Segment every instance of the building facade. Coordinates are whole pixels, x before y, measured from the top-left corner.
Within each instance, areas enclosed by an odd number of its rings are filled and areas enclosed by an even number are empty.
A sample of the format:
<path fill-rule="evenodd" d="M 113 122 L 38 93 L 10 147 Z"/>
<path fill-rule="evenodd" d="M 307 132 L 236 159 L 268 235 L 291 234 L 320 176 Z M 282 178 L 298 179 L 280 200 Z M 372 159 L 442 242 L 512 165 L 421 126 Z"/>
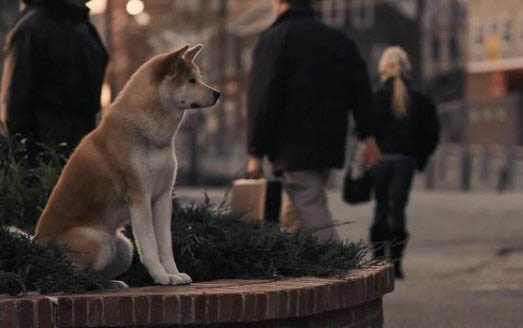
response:
<path fill-rule="evenodd" d="M 468 117 L 470 128 L 469 134 L 470 142 L 479 144 L 516 145 L 523 145 L 523 108 L 522 104 L 523 94 L 523 2 L 516 0 L 469 0 L 468 5 L 468 37 L 467 41 L 468 51 L 466 71 L 467 71 L 467 86 L 466 99 L 469 105 Z"/>

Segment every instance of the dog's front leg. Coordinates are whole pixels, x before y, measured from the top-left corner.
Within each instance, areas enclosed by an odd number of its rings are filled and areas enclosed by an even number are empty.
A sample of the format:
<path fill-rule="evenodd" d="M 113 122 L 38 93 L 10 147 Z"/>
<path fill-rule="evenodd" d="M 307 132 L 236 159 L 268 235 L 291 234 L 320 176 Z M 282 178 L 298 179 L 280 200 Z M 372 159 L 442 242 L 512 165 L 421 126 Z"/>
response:
<path fill-rule="evenodd" d="M 174 260 L 173 252 L 172 231 L 171 223 L 172 219 L 172 203 L 171 192 L 164 194 L 155 201 L 153 205 L 153 219 L 156 235 L 156 239 L 158 246 L 160 261 L 168 274 L 176 275 L 179 276 L 179 284 L 189 284 L 193 281 L 186 273 L 180 273 Z"/>
<path fill-rule="evenodd" d="M 137 246 L 141 261 L 148 271 L 154 281 L 159 284 L 175 284 L 176 277 L 171 277 L 166 271 L 160 261 L 157 244 L 153 224 L 150 198 L 141 195 L 131 201 L 130 207 L 131 223 L 135 240 Z"/>

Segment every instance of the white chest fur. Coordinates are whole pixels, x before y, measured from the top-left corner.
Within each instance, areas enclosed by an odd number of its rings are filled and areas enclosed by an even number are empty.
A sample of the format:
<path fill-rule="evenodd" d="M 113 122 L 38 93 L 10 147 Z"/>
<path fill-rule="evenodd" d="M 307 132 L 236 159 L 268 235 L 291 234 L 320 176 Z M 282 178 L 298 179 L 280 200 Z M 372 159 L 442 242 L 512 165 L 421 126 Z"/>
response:
<path fill-rule="evenodd" d="M 173 147 L 164 147 L 162 148 L 149 148 L 141 150 L 138 156 L 138 169 L 144 189 L 148 191 L 151 195 L 154 198 L 166 192 L 171 192 L 176 175 L 176 169 L 177 163 Z"/>

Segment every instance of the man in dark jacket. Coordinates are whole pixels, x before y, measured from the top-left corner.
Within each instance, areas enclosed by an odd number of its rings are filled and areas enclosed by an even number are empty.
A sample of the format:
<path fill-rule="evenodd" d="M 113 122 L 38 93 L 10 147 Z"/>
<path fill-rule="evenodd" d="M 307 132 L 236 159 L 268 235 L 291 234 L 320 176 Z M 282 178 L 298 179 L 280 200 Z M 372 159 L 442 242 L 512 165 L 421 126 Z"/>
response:
<path fill-rule="evenodd" d="M 248 100 L 248 172 L 251 177 L 262 176 L 262 160 L 266 155 L 272 163 L 274 171 L 282 176 L 284 188 L 289 197 L 302 230 L 314 232 L 321 239 L 338 238 L 335 232 L 331 215 L 328 209 L 325 189 L 330 169 L 343 167 L 344 163 L 349 110 L 353 111 L 359 138 L 368 140 L 367 162 L 369 166 L 377 159 L 379 152 L 372 139 L 371 88 L 366 70 L 366 64 L 359 54 L 353 42 L 343 34 L 323 24 L 314 18 L 314 13 L 309 0 L 272 0 L 277 18 L 273 25 L 263 33 L 254 52 Z"/>
<path fill-rule="evenodd" d="M 108 58 L 107 53 L 93 25 L 89 21 L 89 9 L 85 6 L 86 0 L 24 0 L 26 6 L 17 22 L 6 38 L 5 57 L 0 108 L 0 119 L 11 135 L 20 134 L 27 139 L 29 157 L 33 160 L 39 148 L 35 143 L 44 143 L 54 145 L 66 142 L 70 151 L 78 144 L 82 137 L 95 127 L 96 114 L 100 109 L 100 94 Z"/>

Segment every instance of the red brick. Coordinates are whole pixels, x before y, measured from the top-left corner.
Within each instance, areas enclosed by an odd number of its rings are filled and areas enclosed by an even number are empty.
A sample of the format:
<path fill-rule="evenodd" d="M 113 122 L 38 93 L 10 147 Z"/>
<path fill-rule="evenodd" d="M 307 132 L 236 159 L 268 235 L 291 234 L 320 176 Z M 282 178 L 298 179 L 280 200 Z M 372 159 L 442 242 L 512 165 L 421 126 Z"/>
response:
<path fill-rule="evenodd" d="M 329 286 L 329 293 L 330 305 L 332 310 L 337 310 L 341 308 L 340 304 L 340 300 L 339 296 L 340 292 L 340 288 L 343 284 L 341 282 L 337 282 L 332 284 Z"/>
<path fill-rule="evenodd" d="M 145 325 L 149 323 L 149 298 L 146 296 L 136 296 L 133 301 L 134 315 L 134 323 L 137 325 Z"/>
<path fill-rule="evenodd" d="M 103 321 L 106 326 L 112 326 L 110 327 L 118 326 L 119 322 L 119 297 L 113 296 L 109 297 L 105 297 L 103 300 Z"/>
<path fill-rule="evenodd" d="M 309 314 L 313 314 L 316 313 L 316 309 L 315 294 L 315 289 L 313 288 L 311 288 L 309 294 L 308 293 L 308 298 L 309 298 L 307 303 L 308 307 L 307 313 Z"/>
<path fill-rule="evenodd" d="M 193 323 L 194 321 L 194 313 L 193 298 L 190 296 L 189 296 L 184 295 L 180 296 L 180 320 L 181 324 L 186 324 Z"/>
<path fill-rule="evenodd" d="M 37 316 L 38 328 L 50 328 L 54 327 L 52 311 L 52 304 L 50 299 L 46 298 L 39 299 L 36 305 L 37 307 Z"/>
<path fill-rule="evenodd" d="M 386 293 L 388 288 L 387 283 L 388 274 L 387 271 L 381 270 L 377 275 L 377 282 L 378 280 L 377 289 L 378 294 L 380 297 L 382 296 Z"/>
<path fill-rule="evenodd" d="M 162 324 L 164 321 L 164 297 L 161 295 L 155 295 L 150 297 L 151 306 L 150 309 L 150 323 L 153 324 Z"/>
<path fill-rule="evenodd" d="M 364 322 L 369 316 L 369 306 L 368 304 L 364 304 L 355 308 L 354 315 L 355 313 L 355 321 L 359 323 L 362 322 Z"/>
<path fill-rule="evenodd" d="M 73 323 L 72 321 L 73 311 L 73 306 L 72 299 L 68 297 L 62 297 L 58 299 L 58 327 L 71 327 Z"/>
<path fill-rule="evenodd" d="M 233 294 L 232 297 L 231 319 L 231 322 L 238 322 L 242 319 L 243 315 L 243 299 L 242 295 L 238 294 Z"/>
<path fill-rule="evenodd" d="M 281 318 L 287 318 L 289 314 L 289 309 L 288 305 L 289 301 L 288 291 L 287 290 L 283 290 L 279 292 L 279 298 L 280 310 L 279 310 Z"/>
<path fill-rule="evenodd" d="M 314 301 L 316 305 L 316 310 L 318 313 L 325 312 L 329 311 L 330 302 L 329 297 L 329 287 L 328 285 L 324 285 L 315 288 L 315 299 Z"/>
<path fill-rule="evenodd" d="M 267 293 L 267 319 L 275 319 L 280 317 L 280 302 L 279 293 L 277 292 L 271 292 Z"/>
<path fill-rule="evenodd" d="M 307 296 L 309 292 L 309 290 L 305 288 L 303 288 L 296 291 L 298 292 L 297 303 L 297 316 L 299 317 L 306 316 L 308 315 L 307 311 L 308 307 L 307 304 L 308 298 Z"/>
<path fill-rule="evenodd" d="M 290 289 L 288 294 L 289 296 L 289 301 L 288 316 L 291 317 L 296 317 L 298 314 L 298 290 L 294 289 Z"/>
<path fill-rule="evenodd" d="M 219 299 L 218 295 L 208 295 L 207 298 L 207 310 L 206 312 L 207 322 L 217 322 L 218 318 L 219 306 Z"/>
<path fill-rule="evenodd" d="M 376 278 L 374 273 L 370 273 L 365 279 L 365 300 L 371 300 L 377 298 L 376 287 Z"/>
<path fill-rule="evenodd" d="M 165 324 L 175 324 L 179 323 L 179 304 L 178 297 L 176 296 L 169 296 L 164 299 L 164 320 Z"/>
<path fill-rule="evenodd" d="M 365 298 L 363 293 L 364 291 L 363 283 L 363 279 L 354 279 L 350 281 L 348 285 L 345 289 L 345 293 L 346 299 L 345 307 L 354 306 L 363 303 Z"/>
<path fill-rule="evenodd" d="M 29 328 L 34 327 L 35 323 L 35 303 L 31 300 L 24 300 L 17 302 L 17 306 L 18 326 L 20 328 Z"/>
<path fill-rule="evenodd" d="M 298 295 L 298 316 L 308 316 L 312 314 L 313 314 L 314 308 L 314 293 L 312 288 L 303 288 L 299 290 Z"/>
<path fill-rule="evenodd" d="M 103 305 L 102 300 L 99 298 L 94 298 L 89 300 L 88 313 L 89 326 L 92 327 L 98 327 L 102 325 Z"/>
<path fill-rule="evenodd" d="M 194 298 L 194 306 L 195 320 L 195 324 L 202 324 L 207 323 L 206 318 L 207 298 L 206 295 L 199 295 Z"/>
<path fill-rule="evenodd" d="M 133 324 L 133 298 L 129 296 L 124 296 L 126 297 L 120 297 L 118 304 L 119 312 L 119 325 L 122 326 L 129 326 Z"/>
<path fill-rule="evenodd" d="M 265 320 L 267 317 L 267 294 L 265 293 L 257 293 L 256 296 L 256 314 L 255 319 L 258 320 Z"/>
<path fill-rule="evenodd" d="M 232 307 L 232 295 L 230 294 L 226 294 L 224 295 L 220 295 L 219 298 L 219 302 L 220 306 L 219 307 L 218 322 L 230 322 Z"/>
<path fill-rule="evenodd" d="M 73 305 L 73 326 L 79 327 L 83 327 L 88 326 L 88 319 L 87 315 L 88 299 L 86 298 L 74 298 L 72 299 Z"/>
<path fill-rule="evenodd" d="M 11 328 L 15 328 L 17 324 L 16 311 L 15 303 L 11 301 L 8 301 L 0 303 L 0 327 Z"/>
<path fill-rule="evenodd" d="M 387 292 L 391 292 L 394 290 L 395 284 L 394 270 L 392 265 L 390 265 L 387 270 L 388 276 L 388 280 L 387 278 L 388 283 L 388 287 Z"/>
<path fill-rule="evenodd" d="M 338 285 L 338 296 L 337 294 L 338 300 L 339 308 L 346 308 L 345 303 L 346 305 L 346 297 L 345 295 L 348 291 L 348 284 L 347 282 L 343 282 L 339 284 Z"/>
<path fill-rule="evenodd" d="M 256 295 L 254 294 L 246 294 L 244 297 L 245 306 L 244 315 L 243 317 L 244 321 L 254 321 L 256 317 Z"/>
<path fill-rule="evenodd" d="M 331 311 L 359 305 L 354 311 L 346 310 L 345 317 L 352 318 L 352 314 L 359 320 L 358 324 L 369 325 L 379 324 L 383 319 L 381 296 L 389 289 L 393 288 L 392 266 L 362 270 L 355 270 L 346 276 L 345 280 L 308 278 L 275 282 L 239 285 L 232 281 L 221 287 L 200 286 L 196 288 L 177 288 L 149 287 L 109 294 L 69 296 L 59 297 L 59 304 L 57 308 L 58 327 L 78 326 L 123 326 L 192 324 L 217 323 L 229 323 L 245 321 L 261 321 L 269 319 L 278 319 L 293 318 L 299 315 L 325 314 Z M 43 323 L 40 328 L 53 328 L 52 304 L 50 299 L 36 297 L 16 299 L 12 302 L 0 301 L 0 324 L 2 328 L 11 326 L 15 328 L 19 320 L 24 327 L 32 327 L 34 318 Z M 201 295 L 208 287 L 211 293 Z"/>

